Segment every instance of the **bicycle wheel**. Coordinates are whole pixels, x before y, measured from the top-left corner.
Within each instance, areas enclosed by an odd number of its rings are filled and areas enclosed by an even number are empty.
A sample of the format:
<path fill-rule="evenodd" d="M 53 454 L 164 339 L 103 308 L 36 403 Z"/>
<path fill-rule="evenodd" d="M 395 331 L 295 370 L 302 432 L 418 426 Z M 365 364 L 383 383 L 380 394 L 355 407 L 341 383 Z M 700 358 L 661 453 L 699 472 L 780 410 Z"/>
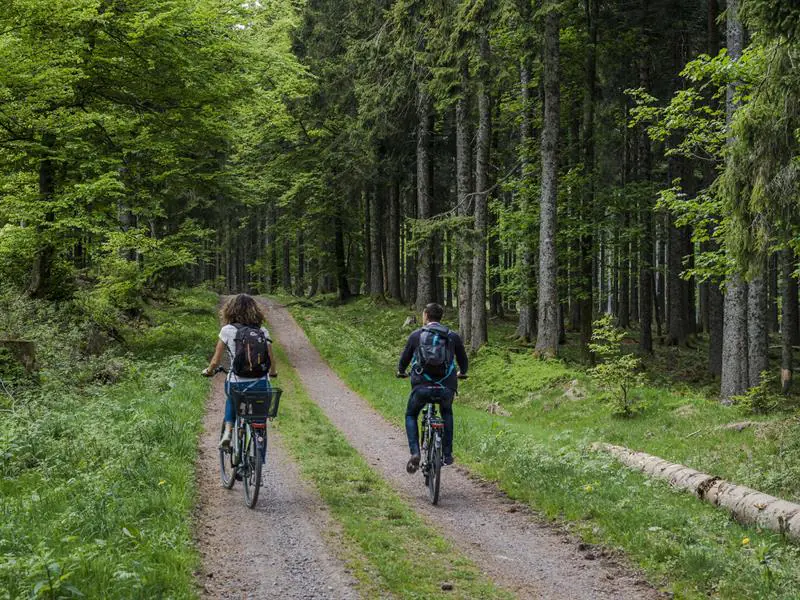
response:
<path fill-rule="evenodd" d="M 442 461 L 442 455 L 441 438 L 438 432 L 433 435 L 429 449 L 429 470 L 426 483 L 428 488 L 430 501 L 433 505 L 437 504 L 439 499 Z"/>
<path fill-rule="evenodd" d="M 226 488 L 230 489 L 234 486 L 235 480 L 235 469 L 233 466 L 233 446 L 232 444 L 225 448 L 219 448 L 221 484 Z M 221 439 L 225 429 L 225 424 L 223 421 L 220 434 L 220 439 Z"/>
<path fill-rule="evenodd" d="M 246 423 L 245 450 L 243 454 L 243 480 L 246 505 L 250 508 L 254 508 L 257 502 L 261 483 L 263 460 L 262 452 L 257 441 L 255 433 L 251 425 Z"/>

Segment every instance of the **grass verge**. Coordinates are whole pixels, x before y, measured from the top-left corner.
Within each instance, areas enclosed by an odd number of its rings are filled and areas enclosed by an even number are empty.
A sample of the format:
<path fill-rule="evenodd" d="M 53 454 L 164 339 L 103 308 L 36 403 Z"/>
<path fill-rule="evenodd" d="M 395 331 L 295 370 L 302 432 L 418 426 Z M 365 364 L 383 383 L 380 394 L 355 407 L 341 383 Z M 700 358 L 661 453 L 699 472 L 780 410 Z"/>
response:
<path fill-rule="evenodd" d="M 276 351 L 284 396 L 280 409 L 280 419 L 275 423 L 290 453 L 298 462 L 304 476 L 313 482 L 335 518 L 341 525 L 346 539 L 343 556 L 359 581 L 362 594 L 365 598 L 383 597 L 388 593 L 398 598 L 417 599 L 451 598 L 472 599 L 511 598 L 506 592 L 499 590 L 482 576 L 477 568 L 448 542 L 427 526 L 422 520 L 371 468 L 307 395 L 296 374 L 290 367 L 278 343 Z M 453 591 L 442 591 L 442 582 L 453 583 Z"/>
<path fill-rule="evenodd" d="M 718 427 L 743 416 L 687 386 L 652 385 L 642 390 L 647 409 L 634 419 L 613 418 L 581 370 L 565 362 L 536 360 L 524 349 L 505 341 L 488 346 L 477 355 L 456 407 L 455 449 L 458 459 L 480 474 L 495 481 L 513 497 L 526 502 L 549 517 L 565 522 L 586 540 L 623 551 L 645 570 L 652 582 L 682 598 L 698 597 L 796 599 L 800 583 L 800 551 L 777 534 L 739 526 L 725 513 L 623 467 L 608 457 L 588 450 L 593 441 L 609 441 L 642 450 L 776 494 L 796 499 L 800 488 L 800 472 L 795 461 L 784 462 L 787 457 L 800 457 L 796 426 L 777 420 L 758 430 L 730 431 Z M 408 384 L 393 379 L 396 361 L 408 332 L 400 327 L 408 313 L 400 307 L 362 300 L 339 308 L 296 303 L 289 308 L 336 373 L 399 427 L 402 423 Z M 488 402 L 497 402 L 510 416 L 486 413 Z M 491 336 L 502 339 L 508 325 L 500 323 Z"/>
<path fill-rule="evenodd" d="M 217 329 L 214 293 L 194 291 L 177 294 L 169 306 L 151 310 L 148 316 L 154 326 L 130 333 L 125 349 L 105 354 L 91 374 L 84 363 L 64 364 L 43 371 L 41 384 L 15 401 L 13 408 L 0 414 L 0 516 L 0 598 L 196 598 L 193 575 L 198 562 L 190 528 L 195 495 L 194 468 L 197 443 L 209 382 L 197 376 L 198 369 L 204 362 Z"/>

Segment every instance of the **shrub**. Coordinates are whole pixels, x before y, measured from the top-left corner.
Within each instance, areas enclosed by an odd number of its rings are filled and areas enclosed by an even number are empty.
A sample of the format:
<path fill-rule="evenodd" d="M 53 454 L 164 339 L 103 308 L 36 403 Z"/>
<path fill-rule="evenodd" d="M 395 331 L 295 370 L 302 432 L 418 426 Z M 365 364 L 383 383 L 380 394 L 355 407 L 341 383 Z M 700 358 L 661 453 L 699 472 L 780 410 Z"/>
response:
<path fill-rule="evenodd" d="M 598 386 L 610 393 L 610 402 L 614 413 L 624 416 L 631 416 L 639 406 L 637 400 L 630 392 L 643 384 L 643 375 L 637 371 L 641 365 L 641 359 L 632 354 L 623 352 L 622 347 L 622 341 L 625 335 L 624 331 L 614 326 L 611 315 L 607 315 L 594 322 L 594 326 L 592 338 L 589 348 L 602 362 L 588 371 Z"/>

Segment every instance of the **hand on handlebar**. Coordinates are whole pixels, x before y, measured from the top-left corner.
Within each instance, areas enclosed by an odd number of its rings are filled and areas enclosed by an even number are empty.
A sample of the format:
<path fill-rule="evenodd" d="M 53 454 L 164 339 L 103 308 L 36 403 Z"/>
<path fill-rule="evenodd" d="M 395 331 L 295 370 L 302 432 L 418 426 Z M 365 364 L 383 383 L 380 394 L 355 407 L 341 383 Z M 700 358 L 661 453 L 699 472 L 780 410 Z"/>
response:
<path fill-rule="evenodd" d="M 457 378 L 460 379 L 468 379 L 468 375 L 460 372 L 457 373 Z"/>
<path fill-rule="evenodd" d="M 212 377 L 220 372 L 227 372 L 224 366 L 219 366 L 212 370 L 209 370 L 209 368 L 206 368 L 201 371 L 201 375 L 205 377 Z"/>
<path fill-rule="evenodd" d="M 396 377 L 401 379 L 410 377 L 408 373 L 398 371 L 397 373 L 396 371 Z"/>

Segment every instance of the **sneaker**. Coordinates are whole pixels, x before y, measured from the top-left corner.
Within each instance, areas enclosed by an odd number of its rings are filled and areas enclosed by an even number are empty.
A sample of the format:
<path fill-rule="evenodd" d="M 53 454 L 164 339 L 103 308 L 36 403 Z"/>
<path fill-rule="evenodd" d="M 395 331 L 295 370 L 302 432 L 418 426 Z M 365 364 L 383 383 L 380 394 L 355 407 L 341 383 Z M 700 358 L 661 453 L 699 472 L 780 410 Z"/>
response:
<path fill-rule="evenodd" d="M 224 431 L 224 433 L 219 443 L 218 447 L 221 449 L 226 449 L 230 448 L 230 445 L 232 433 L 230 429 Z"/>
<path fill-rule="evenodd" d="M 418 470 L 420 462 L 420 454 L 412 454 L 406 466 L 406 469 L 409 474 L 413 474 Z"/>
<path fill-rule="evenodd" d="M 443 464 L 447 466 L 451 465 L 454 463 L 454 459 L 452 455 L 446 455 L 443 460 Z"/>

